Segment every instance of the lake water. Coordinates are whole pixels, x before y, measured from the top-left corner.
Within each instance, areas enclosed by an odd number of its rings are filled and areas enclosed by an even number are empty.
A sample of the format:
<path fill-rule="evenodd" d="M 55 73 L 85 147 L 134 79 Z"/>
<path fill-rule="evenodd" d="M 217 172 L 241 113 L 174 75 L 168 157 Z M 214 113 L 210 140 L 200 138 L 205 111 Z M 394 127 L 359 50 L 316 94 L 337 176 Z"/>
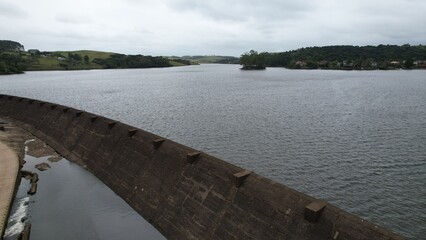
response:
<path fill-rule="evenodd" d="M 175 68 L 152 69 L 30 72 L 23 75 L 0 76 L 0 93 L 39 99 L 82 109 L 130 124 L 200 150 L 273 179 L 298 190 L 330 202 L 369 221 L 393 230 L 409 239 L 423 239 L 426 232 L 426 71 L 338 71 L 316 70 L 290 70 L 279 68 L 269 68 L 264 71 L 240 71 L 237 65 L 201 65 Z"/>

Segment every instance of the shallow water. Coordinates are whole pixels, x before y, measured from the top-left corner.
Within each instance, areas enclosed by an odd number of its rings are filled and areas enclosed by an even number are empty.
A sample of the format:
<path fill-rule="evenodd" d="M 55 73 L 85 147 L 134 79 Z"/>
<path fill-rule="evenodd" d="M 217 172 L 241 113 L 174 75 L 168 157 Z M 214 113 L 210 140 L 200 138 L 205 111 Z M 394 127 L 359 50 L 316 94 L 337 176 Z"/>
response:
<path fill-rule="evenodd" d="M 5 236 L 5 240 L 16 240 L 27 222 L 31 224 L 31 240 L 53 240 L 62 239 L 66 240 L 85 239 L 136 239 L 165 239 L 158 231 L 137 213 L 123 200 L 98 179 L 82 168 L 75 164 L 63 159 L 55 163 L 49 162 L 46 157 L 37 158 L 27 155 L 25 157 L 26 163 L 22 169 L 38 173 L 39 177 L 37 193 L 29 197 L 26 192 L 29 188 L 29 181 L 22 179 L 12 210 Z M 35 165 L 43 162 L 49 164 L 51 168 L 42 172 L 36 169 Z"/>
<path fill-rule="evenodd" d="M 426 71 L 343 71 L 309 70 L 288 70 L 280 68 L 269 68 L 265 71 L 240 71 L 236 65 L 202 65 L 176 68 L 154 69 L 74 71 L 70 72 L 29 72 L 24 75 L 0 76 L 0 93 L 16 95 L 49 101 L 82 109 L 124 122 L 172 139 L 261 174 L 308 194 L 325 199 L 348 211 L 401 234 L 410 239 L 422 239 L 426 234 L 426 138 Z"/>

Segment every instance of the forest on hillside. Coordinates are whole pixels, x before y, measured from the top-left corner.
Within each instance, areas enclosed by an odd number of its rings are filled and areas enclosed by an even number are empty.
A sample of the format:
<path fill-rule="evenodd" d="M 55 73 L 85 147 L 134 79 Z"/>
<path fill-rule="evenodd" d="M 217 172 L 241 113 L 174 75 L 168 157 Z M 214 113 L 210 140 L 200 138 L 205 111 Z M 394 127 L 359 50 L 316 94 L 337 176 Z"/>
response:
<path fill-rule="evenodd" d="M 394 69 L 403 68 L 407 69 L 418 68 L 426 68 L 426 46 L 420 45 L 413 46 L 406 44 L 401 46 L 393 45 L 363 46 L 336 46 L 314 47 L 301 48 L 296 50 L 273 53 L 264 52 L 260 53 L 253 51 L 243 54 L 240 59 L 241 63 L 249 65 L 257 62 L 269 67 L 283 67 L 295 69 L 360 69 Z"/>

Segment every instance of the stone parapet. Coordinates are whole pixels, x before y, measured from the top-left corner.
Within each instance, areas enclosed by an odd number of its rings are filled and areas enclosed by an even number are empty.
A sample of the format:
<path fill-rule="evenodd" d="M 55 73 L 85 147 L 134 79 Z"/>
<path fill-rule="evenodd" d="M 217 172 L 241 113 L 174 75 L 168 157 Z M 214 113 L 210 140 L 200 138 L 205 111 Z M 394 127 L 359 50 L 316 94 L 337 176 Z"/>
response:
<path fill-rule="evenodd" d="M 204 153 L 140 129 L 94 114 L 65 106 L 29 99 L 4 95 L 0 95 L 0 115 L 9 118 L 44 141 L 68 159 L 84 167 L 105 183 L 165 236 L 169 239 L 345 239 L 352 240 L 375 239 L 403 239 L 389 231 L 374 225 L 334 206 L 292 189 L 281 184 Z"/>

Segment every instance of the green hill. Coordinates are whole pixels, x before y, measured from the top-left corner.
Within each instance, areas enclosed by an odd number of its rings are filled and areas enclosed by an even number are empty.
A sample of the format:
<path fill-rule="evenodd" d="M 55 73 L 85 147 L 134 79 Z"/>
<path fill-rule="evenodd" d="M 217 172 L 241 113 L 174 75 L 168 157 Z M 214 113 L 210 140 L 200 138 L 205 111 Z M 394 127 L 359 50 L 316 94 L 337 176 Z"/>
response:
<path fill-rule="evenodd" d="M 128 55 L 109 52 L 87 50 L 69 51 L 41 51 L 37 49 L 30 49 L 24 52 L 24 46 L 17 42 L 6 40 L 0 40 L 0 74 L 7 74 L 22 73 L 26 70 L 32 71 L 51 70 L 76 70 L 97 69 L 138 68 L 153 68 L 191 65 L 190 61 L 179 59 L 169 59 L 164 57 L 160 57 L 141 55 Z"/>
<path fill-rule="evenodd" d="M 87 50 L 71 51 L 67 51 L 41 52 L 37 50 L 29 50 L 26 58 L 28 63 L 27 70 L 74 70 L 95 69 L 99 69 L 104 67 L 92 61 L 95 59 L 106 59 L 115 53 L 96 51 Z"/>
<path fill-rule="evenodd" d="M 167 67 L 173 66 L 167 58 L 139 55 L 129 55 L 106 52 L 85 50 L 73 51 L 62 51 L 48 52 L 32 51 L 30 50 L 27 58 L 28 64 L 27 70 L 74 70 L 97 69 L 137 68 L 144 68 Z"/>
<path fill-rule="evenodd" d="M 406 44 L 401 46 L 393 45 L 363 46 L 334 46 L 314 47 L 302 48 L 295 50 L 283 52 L 269 53 L 267 52 L 259 53 L 257 57 L 262 59 L 264 65 L 270 67 L 278 67 L 312 69 L 320 68 L 325 69 L 344 69 L 348 70 L 355 69 L 375 69 L 424 68 L 426 64 L 426 46 L 421 45 L 413 46 Z M 246 57 L 247 53 L 242 55 Z"/>

